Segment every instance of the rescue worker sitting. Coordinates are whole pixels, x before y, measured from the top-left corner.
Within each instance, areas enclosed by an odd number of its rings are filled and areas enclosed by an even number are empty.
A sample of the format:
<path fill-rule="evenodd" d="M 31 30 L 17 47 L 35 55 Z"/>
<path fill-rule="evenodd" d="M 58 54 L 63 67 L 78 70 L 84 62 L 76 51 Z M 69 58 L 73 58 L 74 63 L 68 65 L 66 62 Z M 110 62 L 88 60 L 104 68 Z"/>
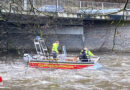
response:
<path fill-rule="evenodd" d="M 89 59 L 90 61 L 90 56 L 94 56 L 94 54 L 89 50 L 87 49 L 89 48 L 83 48 L 85 49 L 81 50 L 80 57 L 79 59 L 83 62 L 88 62 Z"/>
<path fill-rule="evenodd" d="M 54 60 L 56 60 L 57 56 L 58 52 L 59 53 L 58 49 L 59 45 L 59 41 L 55 41 L 57 42 L 53 43 L 52 48 L 52 55 Z"/>

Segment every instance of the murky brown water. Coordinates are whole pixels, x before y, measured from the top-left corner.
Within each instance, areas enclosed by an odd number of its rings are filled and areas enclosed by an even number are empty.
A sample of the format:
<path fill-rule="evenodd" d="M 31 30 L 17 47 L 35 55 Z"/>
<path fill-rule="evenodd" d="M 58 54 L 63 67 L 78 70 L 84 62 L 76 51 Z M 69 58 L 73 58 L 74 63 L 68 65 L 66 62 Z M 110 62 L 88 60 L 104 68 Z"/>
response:
<path fill-rule="evenodd" d="M 101 53 L 97 55 L 101 57 L 101 59 L 99 62 L 103 67 L 99 69 L 93 68 L 87 69 L 87 68 L 79 70 L 70 70 L 50 69 L 39 69 L 26 67 L 26 66 L 22 59 L 16 58 L 14 59 L 13 57 L 11 58 L 7 61 L 1 61 L 0 64 L 0 76 L 4 77 L 3 78 L 4 84 L 4 88 L 0 88 L 0 90 L 130 90 L 130 55 L 129 53 L 125 54 L 121 53 L 117 54 L 105 53 Z M 4 57 L 0 59 L 2 60 L 6 59 Z"/>

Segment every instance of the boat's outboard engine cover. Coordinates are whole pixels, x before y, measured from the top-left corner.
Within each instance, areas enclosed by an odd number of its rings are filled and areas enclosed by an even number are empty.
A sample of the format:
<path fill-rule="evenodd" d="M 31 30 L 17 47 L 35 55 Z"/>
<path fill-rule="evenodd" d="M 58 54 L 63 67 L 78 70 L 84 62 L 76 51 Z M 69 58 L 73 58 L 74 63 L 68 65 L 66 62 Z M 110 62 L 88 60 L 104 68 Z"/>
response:
<path fill-rule="evenodd" d="M 23 58 L 25 62 L 30 62 L 28 61 L 32 60 L 32 56 L 29 54 L 24 54 L 24 57 Z"/>

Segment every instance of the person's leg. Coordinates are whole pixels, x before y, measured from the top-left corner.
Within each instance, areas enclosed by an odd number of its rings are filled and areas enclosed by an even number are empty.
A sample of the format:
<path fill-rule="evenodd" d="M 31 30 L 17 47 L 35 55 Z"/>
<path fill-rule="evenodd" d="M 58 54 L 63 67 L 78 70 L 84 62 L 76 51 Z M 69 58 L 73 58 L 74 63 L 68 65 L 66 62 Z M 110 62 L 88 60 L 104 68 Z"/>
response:
<path fill-rule="evenodd" d="M 88 61 L 86 54 L 83 54 L 83 60 L 81 61 L 85 62 L 89 62 Z"/>
<path fill-rule="evenodd" d="M 51 53 L 53 54 L 53 59 L 56 60 L 57 56 L 56 52 Z"/>

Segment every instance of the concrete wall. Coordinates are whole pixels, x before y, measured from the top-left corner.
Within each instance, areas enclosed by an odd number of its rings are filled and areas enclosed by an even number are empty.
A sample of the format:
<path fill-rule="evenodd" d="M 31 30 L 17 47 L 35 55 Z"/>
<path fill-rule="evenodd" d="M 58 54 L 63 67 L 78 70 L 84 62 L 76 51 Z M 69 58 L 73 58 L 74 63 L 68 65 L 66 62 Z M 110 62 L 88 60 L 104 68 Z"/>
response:
<path fill-rule="evenodd" d="M 53 27 L 53 29 L 49 29 L 45 31 L 42 32 L 44 33 L 47 43 L 47 44 L 49 47 L 53 45 L 51 44 L 57 40 L 61 41 L 60 42 L 60 46 L 61 46 L 65 45 L 67 49 L 67 50 L 71 51 L 75 51 L 80 50 L 83 46 L 82 36 L 83 34 L 83 26 L 57 26 Z M 60 48 L 61 50 L 61 47 Z"/>
<path fill-rule="evenodd" d="M 60 43 L 60 50 L 62 45 L 65 45 L 67 49 L 67 51 L 78 51 L 83 48 L 83 34 L 85 38 L 85 46 L 89 48 L 90 50 L 101 51 L 108 51 L 112 50 L 113 44 L 113 40 L 115 29 L 116 26 L 119 21 L 114 21 L 96 20 L 87 20 L 85 21 L 84 22 L 84 26 L 72 25 L 71 26 L 65 25 L 60 25 L 62 26 L 56 25 L 51 25 L 47 28 L 44 26 L 37 27 L 34 25 L 16 25 L 11 23 L 1 22 L 0 23 L 0 49 L 23 49 L 21 50 L 25 49 L 25 52 L 28 48 L 30 50 L 34 50 L 33 39 L 38 35 L 42 35 L 44 38 L 49 49 L 51 50 L 52 43 L 59 39 Z M 125 21 L 118 25 L 117 32 L 115 40 L 115 45 L 114 50 L 121 51 L 130 52 L 130 23 Z"/>
<path fill-rule="evenodd" d="M 40 26 L 39 28 L 34 25 L 13 25 L 12 23 L 8 23 L 4 22 L 6 23 L 1 24 L 0 31 L 1 32 L 0 37 L 0 49 L 15 50 L 26 50 L 24 51 L 31 50 L 35 50 L 33 42 L 33 40 L 37 35 L 41 35 L 45 40 L 48 48 L 51 50 L 52 44 L 53 43 L 57 40 L 61 41 L 60 42 L 60 46 L 59 49 L 61 50 L 63 45 L 65 45 L 67 49 L 67 51 L 75 51 L 80 50 L 83 46 L 82 38 L 83 32 L 83 26 L 65 26 L 53 25 L 47 28 L 44 26 Z"/>
<path fill-rule="evenodd" d="M 116 28 L 117 24 L 119 21 L 113 22 L 115 21 L 105 21 L 96 20 L 92 21 L 84 21 L 85 25 L 84 27 L 85 39 L 85 46 L 92 50 L 104 51 L 108 51 L 112 50 L 113 44 L 114 33 Z M 124 21 L 119 24 L 118 23 L 117 31 L 115 39 L 115 44 L 114 49 L 115 51 L 119 51 L 130 52 L 130 23 Z"/>

